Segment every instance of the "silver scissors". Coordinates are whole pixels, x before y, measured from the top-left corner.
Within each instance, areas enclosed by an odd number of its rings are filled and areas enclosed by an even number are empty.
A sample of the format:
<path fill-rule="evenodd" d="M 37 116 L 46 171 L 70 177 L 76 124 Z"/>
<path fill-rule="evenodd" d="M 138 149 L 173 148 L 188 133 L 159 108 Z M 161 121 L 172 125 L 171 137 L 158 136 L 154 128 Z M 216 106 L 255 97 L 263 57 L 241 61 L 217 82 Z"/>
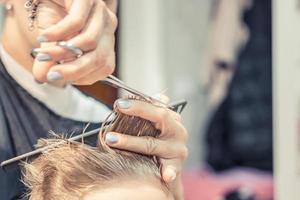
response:
<path fill-rule="evenodd" d="M 165 103 L 161 101 L 143 93 L 127 85 L 122 81 L 116 77 L 112 75 L 109 75 L 108 77 L 101 81 L 103 82 L 108 85 L 109 85 L 118 89 L 122 89 L 136 96 L 140 97 L 144 99 L 152 102 L 156 102 L 160 104 L 165 105 L 170 109 L 176 112 L 177 112 L 181 113 L 187 104 L 187 101 L 183 100 L 175 102 L 172 103 L 168 105 Z"/>

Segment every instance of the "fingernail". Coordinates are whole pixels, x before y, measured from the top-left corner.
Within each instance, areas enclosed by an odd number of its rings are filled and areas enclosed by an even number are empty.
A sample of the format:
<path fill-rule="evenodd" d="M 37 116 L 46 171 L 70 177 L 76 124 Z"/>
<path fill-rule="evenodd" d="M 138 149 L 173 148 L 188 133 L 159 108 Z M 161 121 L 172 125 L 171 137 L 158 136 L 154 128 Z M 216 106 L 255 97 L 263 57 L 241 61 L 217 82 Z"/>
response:
<path fill-rule="evenodd" d="M 123 109 L 127 109 L 131 107 L 132 103 L 130 100 L 124 99 L 120 99 L 116 101 L 116 103 L 117 107 Z"/>
<path fill-rule="evenodd" d="M 115 134 L 109 133 L 107 133 L 105 137 L 105 139 L 106 143 L 110 144 L 114 144 L 118 142 L 118 138 Z"/>
<path fill-rule="evenodd" d="M 37 37 L 37 41 L 40 43 L 47 42 L 48 40 L 45 36 L 41 35 Z"/>
<path fill-rule="evenodd" d="M 176 178 L 176 173 L 173 171 L 170 177 L 170 180 L 171 182 L 175 180 Z"/>
<path fill-rule="evenodd" d="M 51 61 L 52 59 L 52 58 L 49 54 L 43 53 L 39 53 L 36 58 L 37 60 L 41 62 L 46 61 Z"/>
<path fill-rule="evenodd" d="M 42 84 L 44 83 L 39 81 L 35 79 L 34 80 L 36 83 L 41 85 Z"/>
<path fill-rule="evenodd" d="M 170 168 L 168 168 L 167 170 L 166 168 L 165 177 L 169 183 L 170 182 L 171 182 L 175 180 L 177 175 L 176 174 L 175 170 L 174 170 Z"/>
<path fill-rule="evenodd" d="M 36 58 L 36 56 L 40 53 L 41 49 L 39 48 L 35 48 L 31 50 L 31 54 L 32 58 Z"/>
<path fill-rule="evenodd" d="M 63 79 L 63 77 L 61 73 L 54 71 L 50 72 L 47 74 L 47 80 L 50 82 L 57 81 Z"/>

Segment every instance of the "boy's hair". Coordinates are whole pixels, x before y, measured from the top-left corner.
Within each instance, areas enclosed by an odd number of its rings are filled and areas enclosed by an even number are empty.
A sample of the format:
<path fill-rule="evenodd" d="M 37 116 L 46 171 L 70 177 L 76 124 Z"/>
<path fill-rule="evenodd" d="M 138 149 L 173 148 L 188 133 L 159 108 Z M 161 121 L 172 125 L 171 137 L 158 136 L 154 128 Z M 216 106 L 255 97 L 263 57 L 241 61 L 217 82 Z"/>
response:
<path fill-rule="evenodd" d="M 138 117 L 128 116 L 115 111 L 115 119 L 109 124 L 108 128 L 102 130 L 100 134 L 100 141 L 98 147 L 92 147 L 82 143 L 65 141 L 62 144 L 47 151 L 30 163 L 24 163 L 23 170 L 23 181 L 28 188 L 28 197 L 32 200 L 75 200 L 80 199 L 88 192 L 96 188 L 121 181 L 136 178 L 155 180 L 161 184 L 164 190 L 168 190 L 166 184 L 161 181 L 160 168 L 159 164 L 156 158 L 152 156 L 147 156 L 135 153 L 111 149 L 104 143 L 105 134 L 109 131 L 113 131 L 138 136 L 148 136 L 157 137 L 160 133 L 151 122 Z M 60 143 L 65 139 L 57 138 L 52 139 L 44 139 L 39 142 L 42 146 Z"/>

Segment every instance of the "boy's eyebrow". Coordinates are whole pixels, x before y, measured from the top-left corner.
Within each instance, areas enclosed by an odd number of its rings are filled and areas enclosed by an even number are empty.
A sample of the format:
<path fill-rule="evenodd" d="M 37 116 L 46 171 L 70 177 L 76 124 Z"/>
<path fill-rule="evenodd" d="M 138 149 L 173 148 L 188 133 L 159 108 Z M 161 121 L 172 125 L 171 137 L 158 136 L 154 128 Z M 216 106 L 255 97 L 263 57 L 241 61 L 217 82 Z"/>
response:
<path fill-rule="evenodd" d="M 97 128 L 91 131 L 77 135 L 68 139 L 55 144 L 46 146 L 21 155 L 2 162 L 0 165 L 2 169 L 6 171 L 15 167 L 18 166 L 19 163 L 23 161 L 27 161 L 34 158 L 43 152 L 62 144 L 66 142 L 77 141 L 84 139 L 86 140 L 87 138 L 92 137 L 100 132 L 101 128 Z M 176 112 L 181 113 L 187 104 L 187 101 L 183 100 L 169 104 L 168 106 L 170 109 Z M 102 127 L 102 128 L 106 128 L 104 127 L 106 126 Z"/>

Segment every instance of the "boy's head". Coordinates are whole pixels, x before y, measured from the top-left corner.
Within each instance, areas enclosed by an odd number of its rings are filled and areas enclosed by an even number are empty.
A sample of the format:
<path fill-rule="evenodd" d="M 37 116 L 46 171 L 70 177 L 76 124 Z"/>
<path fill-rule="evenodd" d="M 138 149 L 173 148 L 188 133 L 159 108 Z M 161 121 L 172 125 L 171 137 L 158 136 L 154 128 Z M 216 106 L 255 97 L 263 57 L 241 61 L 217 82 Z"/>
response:
<path fill-rule="evenodd" d="M 23 172 L 24 174 L 24 182 L 27 186 L 29 190 L 29 196 L 31 200 L 80 200 L 112 200 L 136 199 L 143 200 L 153 199 L 160 200 L 168 200 L 173 198 L 164 182 L 162 182 L 159 163 L 155 157 L 147 156 L 134 153 L 111 149 L 102 141 L 107 131 L 113 131 L 138 136 L 150 136 L 155 137 L 159 135 L 160 131 L 156 129 L 152 123 L 141 118 L 129 116 L 116 112 L 116 117 L 112 124 L 103 132 L 98 147 L 93 147 L 80 143 L 67 141 L 45 152 L 31 163 L 25 163 Z M 60 144 L 63 139 L 48 139 L 40 142 L 44 145 Z"/>

